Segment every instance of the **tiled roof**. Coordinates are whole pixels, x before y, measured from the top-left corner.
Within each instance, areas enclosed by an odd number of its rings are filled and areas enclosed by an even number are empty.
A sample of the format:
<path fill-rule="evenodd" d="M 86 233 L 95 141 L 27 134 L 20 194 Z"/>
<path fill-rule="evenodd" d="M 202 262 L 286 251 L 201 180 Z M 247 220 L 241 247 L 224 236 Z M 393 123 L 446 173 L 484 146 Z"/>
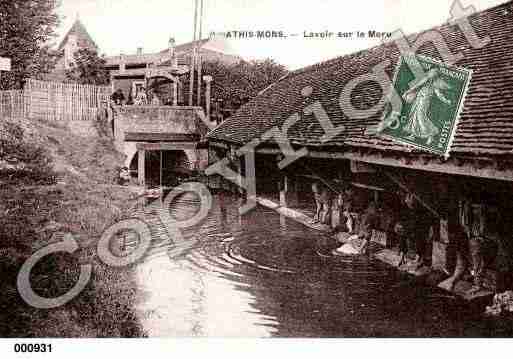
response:
<path fill-rule="evenodd" d="M 151 53 L 124 55 L 110 56 L 106 57 L 106 66 L 120 65 L 122 57 L 125 65 L 132 65 L 153 63 L 169 61 L 169 49 L 165 49 L 156 53 Z M 181 65 L 185 65 L 189 63 L 188 54 L 192 50 L 195 43 L 199 45 L 200 47 L 204 45 L 210 40 L 205 39 L 194 42 L 190 42 L 178 45 L 175 46 L 175 52 L 178 56 L 178 63 Z"/>
<path fill-rule="evenodd" d="M 281 128 L 285 120 L 294 113 L 299 113 L 302 119 L 289 129 L 288 136 L 292 143 L 313 146 L 344 146 L 374 148 L 380 150 L 410 151 L 410 148 L 380 137 L 364 134 L 364 129 L 379 122 L 381 112 L 368 119 L 349 119 L 343 113 L 338 102 L 341 91 L 348 82 L 360 75 L 369 73 L 374 66 L 386 59 L 392 62 L 387 71 L 391 78 L 400 53 L 395 44 L 390 42 L 353 54 L 341 57 L 292 72 L 242 107 L 229 119 L 212 131 L 208 139 L 244 144 L 260 136 L 275 125 Z M 464 58 L 455 64 L 473 70 L 473 75 L 453 144 L 451 154 L 501 155 L 513 153 L 513 2 L 509 2 L 470 16 L 469 21 L 480 38 L 489 36 L 492 42 L 480 49 L 472 49 L 459 27 L 446 24 L 434 29 L 442 34 L 453 53 L 463 51 Z M 323 143 L 319 140 L 324 133 L 318 121 L 311 115 L 303 115 L 303 108 L 317 100 L 321 102 L 334 126 L 345 125 L 346 131 L 328 142 Z M 381 89 L 377 83 L 368 82 L 356 87 L 352 94 L 353 105 L 358 108 L 373 105 L 381 98 Z M 433 45 L 429 43 L 420 48 L 416 53 L 441 59 Z M 301 90 L 308 86 L 313 88 L 312 96 L 305 98 L 301 95 Z"/>
<path fill-rule="evenodd" d="M 68 39 L 70 35 L 76 35 L 80 47 L 84 48 L 93 47 L 97 50 L 97 45 L 89 34 L 82 22 L 78 18 L 64 37 L 58 47 L 58 51 L 62 50 Z"/>
<path fill-rule="evenodd" d="M 185 43 L 178 45 L 175 46 L 175 51 L 178 52 L 189 52 L 193 50 L 193 45 L 198 45 L 198 47 L 202 47 L 210 41 L 209 39 L 201 39 L 203 40 L 198 40 Z M 168 50 L 166 49 L 161 51 L 161 53 L 167 52 Z"/>
<path fill-rule="evenodd" d="M 118 65 L 122 62 L 129 66 L 132 65 L 144 65 L 150 63 L 161 63 L 163 64 L 170 59 L 167 51 L 160 53 L 150 53 L 142 54 L 124 55 L 110 56 L 105 58 L 106 62 L 106 66 L 114 66 Z M 178 54 L 178 65 L 187 65 L 188 61 L 185 56 Z"/>

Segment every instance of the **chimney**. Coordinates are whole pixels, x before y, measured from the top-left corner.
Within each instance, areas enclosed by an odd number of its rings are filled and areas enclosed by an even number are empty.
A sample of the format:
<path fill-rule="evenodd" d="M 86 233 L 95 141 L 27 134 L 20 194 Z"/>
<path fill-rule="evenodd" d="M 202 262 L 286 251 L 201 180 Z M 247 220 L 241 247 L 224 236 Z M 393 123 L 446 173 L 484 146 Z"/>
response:
<path fill-rule="evenodd" d="M 143 53 L 143 48 L 142 47 L 138 47 L 137 50 L 137 55 L 142 55 Z"/>

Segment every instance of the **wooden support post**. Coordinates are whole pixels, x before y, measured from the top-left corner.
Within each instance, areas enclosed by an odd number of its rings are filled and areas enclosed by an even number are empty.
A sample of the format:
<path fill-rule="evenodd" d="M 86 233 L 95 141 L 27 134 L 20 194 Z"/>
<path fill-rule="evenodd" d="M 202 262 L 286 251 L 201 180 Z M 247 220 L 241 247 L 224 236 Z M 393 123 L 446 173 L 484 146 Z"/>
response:
<path fill-rule="evenodd" d="M 207 118 L 210 122 L 211 118 L 211 83 L 213 79 L 212 76 L 203 76 L 203 80 L 205 81 L 206 85 L 206 92 L 205 96 L 206 106 L 205 105 Z"/>
<path fill-rule="evenodd" d="M 282 232 L 286 232 L 288 228 L 287 225 L 287 217 L 285 215 L 281 214 L 280 215 L 280 229 Z"/>
<path fill-rule="evenodd" d="M 146 185 L 145 180 L 145 159 L 146 151 L 143 149 L 139 149 L 138 152 L 138 182 L 140 186 L 144 186 Z"/>
<path fill-rule="evenodd" d="M 173 84 L 173 106 L 177 106 L 178 104 L 178 85 L 177 81 L 174 81 Z"/>
<path fill-rule="evenodd" d="M 293 199 L 296 206 L 298 206 L 300 201 L 300 181 L 298 177 L 295 177 L 292 183 L 293 187 Z"/>
<path fill-rule="evenodd" d="M 458 235 L 455 226 L 459 226 L 459 214 L 460 210 L 459 193 L 458 195 L 459 189 L 456 184 L 450 182 L 441 187 L 443 194 L 444 207 L 443 214 L 439 222 L 438 235 L 434 236 L 432 252 L 432 266 L 433 268 L 449 274 L 449 268 L 451 268 L 451 257 L 449 250 L 451 243 L 455 239 L 450 235 Z M 462 263 L 457 260 L 456 266 Z"/>
<path fill-rule="evenodd" d="M 239 175 L 237 178 L 237 185 L 236 192 L 240 195 L 244 195 L 244 189 L 242 185 L 242 178 L 243 174 L 242 165 L 242 158 L 235 156 L 235 163 L 236 171 Z"/>
<path fill-rule="evenodd" d="M 283 176 L 281 180 L 280 187 L 280 206 L 282 206 L 286 207 L 288 203 L 287 202 L 287 196 L 289 184 L 289 181 L 287 176 Z"/>
<path fill-rule="evenodd" d="M 288 205 L 287 196 L 289 188 L 289 180 L 287 176 L 285 175 L 280 178 L 279 187 L 280 192 L 279 193 L 279 198 L 280 206 L 285 207 L 289 206 Z M 285 216 L 281 214 L 280 215 L 280 228 L 283 232 L 287 230 L 287 220 Z"/>

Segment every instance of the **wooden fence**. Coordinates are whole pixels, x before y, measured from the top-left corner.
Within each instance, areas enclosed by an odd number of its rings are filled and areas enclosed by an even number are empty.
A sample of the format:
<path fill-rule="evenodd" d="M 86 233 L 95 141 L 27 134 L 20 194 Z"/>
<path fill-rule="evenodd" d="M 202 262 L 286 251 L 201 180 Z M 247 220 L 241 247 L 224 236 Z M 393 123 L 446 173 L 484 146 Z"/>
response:
<path fill-rule="evenodd" d="M 0 116 L 4 118 L 7 117 L 24 117 L 26 112 L 24 92 L 21 90 L 10 90 L 8 91 L 0 91 Z"/>
<path fill-rule="evenodd" d="M 105 109 L 108 103 L 110 92 L 110 87 L 106 86 L 99 86 L 72 84 L 68 84 L 53 82 L 49 82 L 27 79 L 24 89 L 25 95 L 25 101 L 28 101 L 27 109 L 29 118 L 36 118 L 50 120 L 96 120 L 99 111 Z"/>
<path fill-rule="evenodd" d="M 51 121 L 64 121 L 93 120 L 97 119 L 99 113 L 107 108 L 110 94 L 110 87 L 106 86 L 98 86 L 60 83 L 54 82 L 50 82 L 28 79 L 25 84 L 24 90 L 0 91 L 0 115 L 3 117 L 19 117 L 21 116 L 32 119 L 41 119 Z"/>

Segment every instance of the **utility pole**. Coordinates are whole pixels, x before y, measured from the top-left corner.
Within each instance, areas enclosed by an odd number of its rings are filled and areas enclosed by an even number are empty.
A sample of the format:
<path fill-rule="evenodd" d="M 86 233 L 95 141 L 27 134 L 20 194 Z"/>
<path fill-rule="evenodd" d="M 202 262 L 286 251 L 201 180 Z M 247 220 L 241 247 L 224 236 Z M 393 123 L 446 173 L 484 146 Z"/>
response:
<path fill-rule="evenodd" d="M 194 75 L 196 55 L 196 39 L 197 31 L 198 9 L 198 0 L 194 0 L 195 13 L 194 14 L 194 19 L 193 48 L 191 56 L 190 72 L 189 93 L 189 106 L 193 106 L 193 100 L 194 82 L 195 78 Z"/>
<path fill-rule="evenodd" d="M 160 191 L 160 204 L 162 207 L 163 203 L 163 196 L 164 198 L 163 191 L 163 153 L 162 149 L 160 149 L 160 153 L 159 170 Z"/>
<path fill-rule="evenodd" d="M 198 66 L 197 91 L 197 106 L 201 106 L 202 73 L 202 64 L 201 45 L 202 35 L 203 13 L 203 0 L 199 0 L 200 2 L 199 26 L 199 34 L 198 38 L 199 42 L 199 51 L 197 55 Z"/>

